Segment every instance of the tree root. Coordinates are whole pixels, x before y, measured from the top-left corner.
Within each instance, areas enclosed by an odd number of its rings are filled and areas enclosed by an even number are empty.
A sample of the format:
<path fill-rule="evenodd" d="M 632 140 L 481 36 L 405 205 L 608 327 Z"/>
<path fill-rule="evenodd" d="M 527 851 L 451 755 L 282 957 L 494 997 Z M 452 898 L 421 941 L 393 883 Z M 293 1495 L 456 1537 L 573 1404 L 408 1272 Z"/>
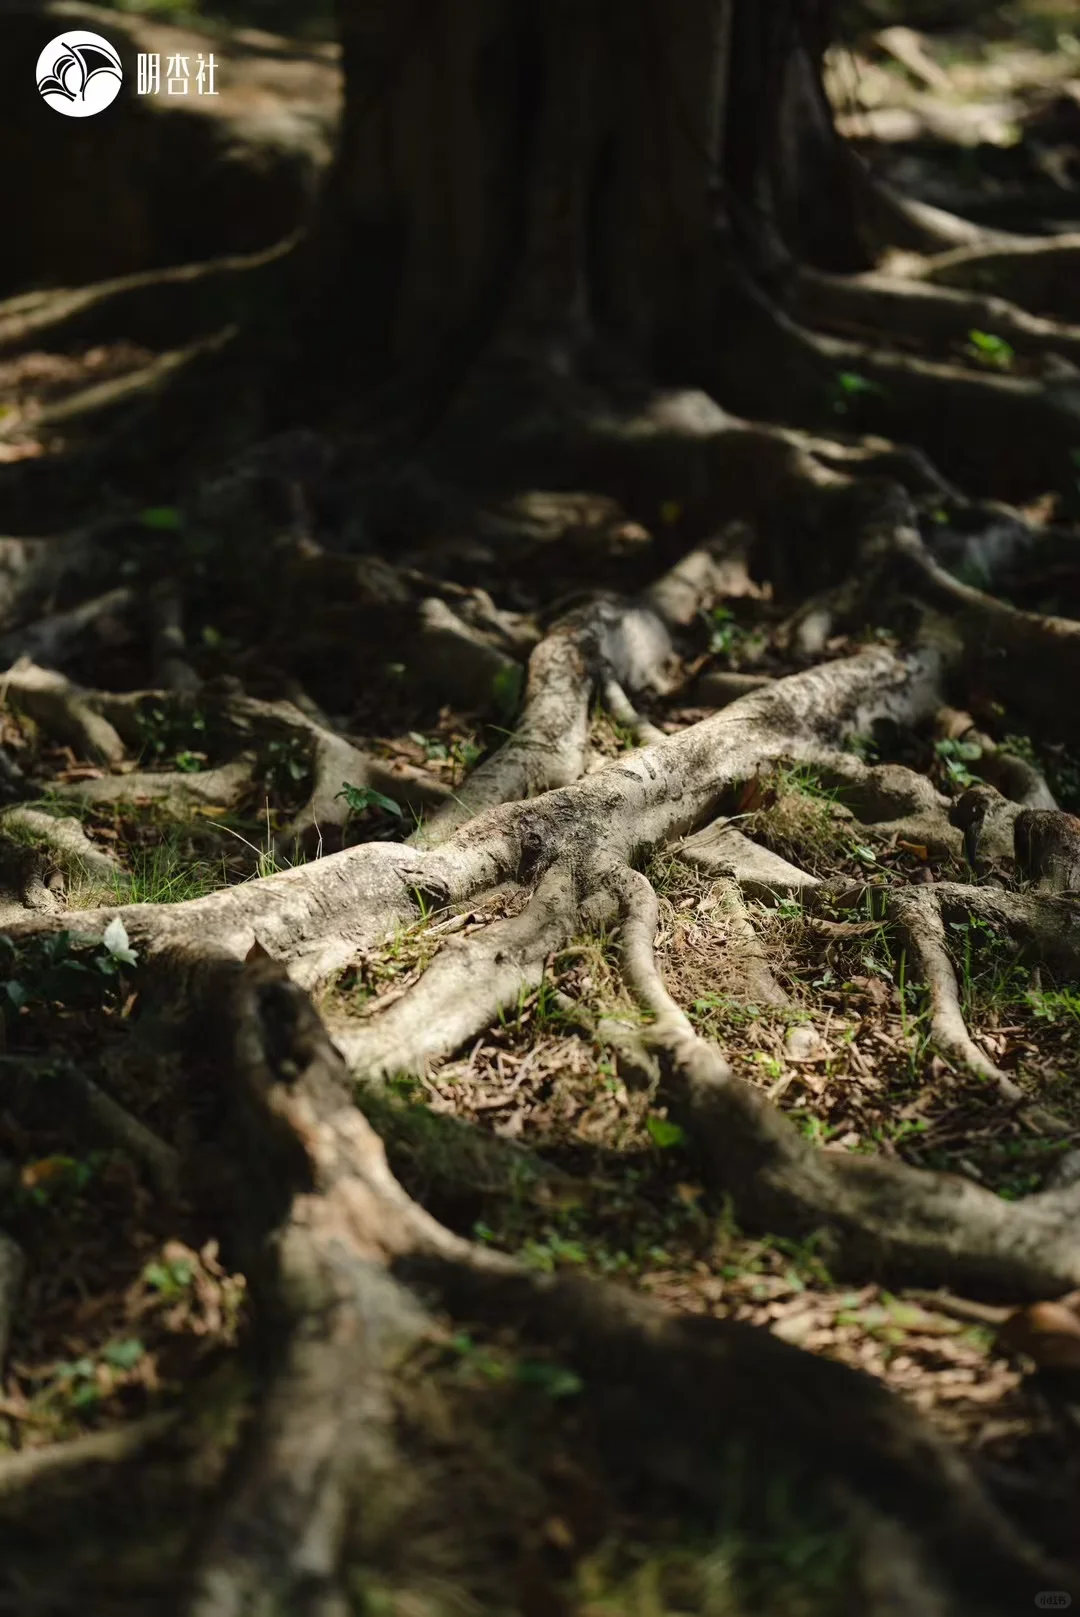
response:
<path fill-rule="evenodd" d="M 965 1465 L 924 1428 L 919 1418 L 870 1379 L 744 1325 L 673 1319 L 642 1298 L 599 1284 L 523 1273 L 514 1262 L 451 1236 L 410 1201 L 389 1173 L 378 1139 L 350 1103 L 346 1073 L 305 997 L 266 961 L 217 973 L 223 1026 L 232 1030 L 230 1079 L 250 1152 L 254 1104 L 255 1140 L 266 1155 L 268 1206 L 242 1222 L 257 1250 L 272 1261 L 253 1260 L 251 1273 L 280 1343 L 262 1420 L 198 1567 L 190 1610 L 199 1617 L 234 1617 L 259 1605 L 304 1614 L 342 1610 L 339 1568 L 351 1515 L 360 1502 L 380 1494 L 390 1505 L 403 1459 L 397 1449 L 390 1392 L 395 1369 L 414 1345 L 434 1332 L 433 1308 L 471 1322 L 489 1320 L 558 1351 L 561 1361 L 587 1378 L 605 1460 L 614 1476 L 647 1478 L 713 1502 L 725 1485 L 717 1457 L 746 1441 L 764 1477 L 808 1463 L 842 1488 L 856 1478 L 870 1500 L 917 1532 L 931 1583 L 945 1582 L 994 1612 L 1036 1583 L 1061 1579 L 998 1515 Z M 628 1422 L 624 1412 L 631 1397 L 647 1418 Z M 825 1452 L 817 1441 L 822 1428 L 832 1433 Z M 268 1245 L 263 1227 L 268 1218 L 277 1230 Z"/>
<path fill-rule="evenodd" d="M 1057 354 L 1076 363 L 1080 362 L 1080 325 L 1070 326 L 1035 316 L 999 297 L 959 290 L 895 276 L 872 274 L 842 278 L 803 268 L 793 286 L 789 308 L 796 319 L 805 324 L 853 334 L 874 335 L 884 330 L 897 331 L 947 353 L 967 344 L 973 329 L 999 336 L 1019 354 Z"/>
<path fill-rule="evenodd" d="M 43 618 L 0 637 L 0 664 L 19 658 L 53 667 L 67 661 L 94 643 L 116 644 L 132 636 L 128 620 L 136 603 L 135 591 L 120 586 L 74 607 Z"/>
<path fill-rule="evenodd" d="M 662 733 L 638 715 L 625 691 L 669 691 L 676 659 L 673 635 L 693 622 L 698 613 L 727 593 L 741 592 L 746 583 L 741 529 L 723 534 L 714 545 L 689 554 L 637 602 L 600 601 L 576 610 L 558 623 L 531 653 L 522 715 L 511 738 L 488 760 L 479 766 L 449 802 L 416 835 L 419 845 L 434 846 L 487 807 L 536 796 L 579 779 L 585 767 L 590 699 L 599 690 L 614 718 L 630 727 L 639 743 L 663 740 Z"/>
<path fill-rule="evenodd" d="M 15 805 L 0 812 L 0 834 L 14 832 L 25 834 L 46 850 L 57 867 L 63 871 L 69 888 L 77 881 L 108 884 L 119 896 L 126 895 L 131 879 L 115 858 L 95 845 L 76 818 L 60 818 L 42 811 Z"/>
<path fill-rule="evenodd" d="M 1007 244 L 962 247 L 930 259 L 919 271 L 922 278 L 938 285 L 993 293 L 1046 317 L 1067 321 L 1080 321 L 1080 295 L 1077 291 L 1077 267 L 1080 262 L 1080 235 L 1060 235 L 1049 238 L 1024 238 Z"/>
<path fill-rule="evenodd" d="M 900 931 L 930 997 L 931 1013 L 931 1033 L 935 1046 L 945 1058 L 971 1070 L 992 1082 L 1005 1101 L 1021 1104 L 1025 1099 L 1023 1091 L 986 1056 L 969 1034 L 963 1016 L 955 974 L 946 944 L 941 914 L 934 893 L 914 890 L 892 893 L 888 900 L 889 915 Z"/>
<path fill-rule="evenodd" d="M 268 1274 L 262 1233 L 247 1214 L 242 1225 L 252 1231 L 251 1273 L 264 1277 L 268 1312 L 282 1343 L 258 1436 L 237 1486 L 219 1518 L 199 1568 L 190 1611 L 200 1617 L 233 1617 L 271 1599 L 276 1610 L 331 1612 L 344 1534 L 356 1494 L 377 1485 L 393 1460 L 387 1381 L 394 1364 L 431 1325 L 415 1298 L 386 1273 L 390 1260 L 406 1252 L 427 1252 L 458 1260 L 469 1249 L 411 1202 L 388 1171 L 381 1143 L 351 1101 L 345 1072 L 309 1002 L 267 961 L 246 968 L 218 971 L 217 986 L 223 1029 L 230 1043 L 234 1102 L 243 1118 L 256 1109 L 256 1144 L 265 1151 L 271 1207 L 280 1208 L 282 1187 L 289 1198 L 275 1233 Z M 245 1150 L 253 1143 L 245 1128 Z"/>
<path fill-rule="evenodd" d="M 625 978 L 642 1007 L 654 1017 L 646 1039 L 660 1056 L 672 1098 L 704 1160 L 711 1184 L 720 1194 L 730 1194 L 740 1217 L 759 1227 L 806 1234 L 824 1230 L 827 1261 L 841 1273 L 875 1273 L 933 1280 L 958 1290 L 1029 1298 L 1056 1295 L 1074 1289 L 1080 1276 L 1080 1248 L 1073 1233 L 1080 1204 L 1080 1188 L 1036 1194 L 1014 1205 L 957 1176 L 927 1173 L 893 1162 L 813 1149 L 759 1091 L 736 1078 L 718 1051 L 698 1036 L 663 986 L 652 952 L 657 913 L 655 896 L 644 878 L 625 870 L 620 877 Z"/>
<path fill-rule="evenodd" d="M 1012 706 L 1034 716 L 1068 738 L 1080 734 L 1079 722 L 1070 704 L 1057 704 L 1047 713 L 1045 693 L 1049 687 L 1071 688 L 1080 678 L 1080 625 L 1069 619 L 1022 611 L 958 580 L 931 557 L 919 534 L 914 515 L 904 497 L 890 540 L 894 553 L 902 560 L 922 599 L 949 612 L 950 631 L 963 644 L 970 671 L 985 680 L 991 691 L 1006 698 Z"/>
<path fill-rule="evenodd" d="M 69 1481 L 74 1474 L 96 1466 L 119 1464 L 134 1457 L 165 1437 L 176 1424 L 177 1415 L 171 1412 L 152 1416 L 107 1431 L 95 1432 L 64 1442 L 29 1449 L 16 1454 L 0 1457 L 0 1499 L 6 1513 L 14 1500 L 21 1507 L 28 1506 L 39 1489 L 47 1489 L 60 1480 Z"/>
<path fill-rule="evenodd" d="M 54 670 L 38 667 L 27 659 L 20 659 L 0 677 L 0 692 L 17 710 L 26 714 L 58 740 L 70 744 L 80 756 L 111 763 L 119 763 L 125 757 L 125 747 L 115 728 L 95 705 L 94 693 L 85 692 Z"/>
<path fill-rule="evenodd" d="M 351 812 L 343 788 L 371 789 L 398 802 L 419 818 L 429 808 L 448 802 L 449 790 L 419 769 L 400 763 L 391 766 L 357 748 L 346 737 L 331 729 L 323 715 L 316 717 L 292 701 L 259 701 L 236 691 L 213 705 L 219 718 L 243 736 L 257 735 L 263 739 L 295 742 L 307 752 L 312 780 L 311 794 L 303 808 L 275 837 L 276 850 L 289 854 L 299 846 L 314 852 L 314 840 L 331 828 L 344 829 Z"/>
<path fill-rule="evenodd" d="M 182 814 L 196 808 L 232 808 L 250 794 L 256 778 L 257 759 L 251 754 L 239 756 L 221 767 L 190 773 L 175 771 L 137 771 L 57 783 L 49 788 L 53 795 L 63 800 L 99 805 L 127 803 L 137 804 L 156 803 Z M 105 878 L 116 887 L 116 875 Z"/>
<path fill-rule="evenodd" d="M 880 828 L 918 825 L 953 850 L 960 844 L 944 798 L 909 769 L 867 766 L 838 749 L 882 720 L 908 726 L 940 712 L 937 652 L 902 658 L 881 647 L 756 688 L 712 717 L 670 736 L 644 727 L 631 693 L 664 688 L 678 635 L 715 588 L 732 587 L 731 558 L 702 551 L 635 603 L 602 602 L 564 620 L 534 649 L 522 722 L 504 746 L 410 844 L 372 843 L 178 905 L 109 907 L 80 916 L 92 932 L 120 913 L 154 987 L 197 1008 L 202 1048 L 223 1047 L 243 1150 L 254 1159 L 233 1224 L 266 1321 L 270 1389 L 258 1431 L 200 1562 L 190 1609 L 200 1617 L 238 1617 L 257 1609 L 326 1615 L 344 1610 L 339 1567 L 357 1504 L 388 1489 L 399 1466 L 391 1391 L 395 1370 L 447 1306 L 469 1320 L 492 1310 L 593 1378 L 611 1455 L 699 1492 L 716 1486 L 715 1455 L 732 1432 L 777 1453 L 815 1449 L 823 1410 L 836 1437 L 835 1482 L 855 1476 L 877 1508 L 929 1542 L 929 1558 L 995 1606 L 1054 1577 L 999 1519 L 965 1470 L 874 1384 L 759 1333 L 729 1325 L 674 1323 L 636 1298 L 521 1274 L 514 1262 L 455 1237 L 409 1198 L 389 1171 L 379 1138 L 353 1103 L 353 1080 L 368 1084 L 445 1059 L 541 978 L 547 960 L 577 934 L 621 916 L 625 980 L 650 1020 L 635 1033 L 653 1053 L 711 1187 L 755 1227 L 819 1239 L 826 1260 L 844 1273 L 888 1275 L 1027 1301 L 1080 1287 L 1079 1185 L 1008 1202 L 963 1179 L 814 1147 L 700 1036 L 664 987 L 653 955 L 658 903 L 648 880 L 630 867 L 663 846 L 722 874 L 729 934 L 757 972 L 750 989 L 759 1003 L 782 1003 L 737 890 L 815 890 L 803 871 L 762 855 L 740 832 L 714 824 L 734 788 L 779 759 L 805 762 L 845 783 L 859 812 Z M 1075 915 L 1066 899 L 938 883 L 932 902 L 893 891 L 895 924 L 907 928 L 945 1023 L 959 1010 L 940 919 L 977 912 L 1076 970 Z M 501 900 L 502 917 L 462 936 L 449 931 L 417 982 L 329 1036 L 299 985 L 318 986 L 401 926 L 487 898 Z M 311 750 L 313 828 L 349 778 L 399 796 L 432 783 L 380 769 L 298 703 L 260 703 L 234 690 L 203 694 L 238 735 L 295 739 Z M 46 726 L 54 714 L 89 746 L 95 718 L 108 726 L 122 755 L 141 695 L 111 701 L 41 670 L 14 669 Z M 589 700 L 598 689 L 647 743 L 584 775 Z M 658 1419 L 628 1427 L 623 1399 L 645 1387 Z M 165 614 L 160 668 L 180 652 L 172 606 Z M 145 1139 L 124 1144 L 150 1168 Z M 209 995 L 216 1042 L 202 1018 Z M 24 934 L 56 923 L 26 920 Z M 729 567 L 720 587 L 712 562 Z"/>

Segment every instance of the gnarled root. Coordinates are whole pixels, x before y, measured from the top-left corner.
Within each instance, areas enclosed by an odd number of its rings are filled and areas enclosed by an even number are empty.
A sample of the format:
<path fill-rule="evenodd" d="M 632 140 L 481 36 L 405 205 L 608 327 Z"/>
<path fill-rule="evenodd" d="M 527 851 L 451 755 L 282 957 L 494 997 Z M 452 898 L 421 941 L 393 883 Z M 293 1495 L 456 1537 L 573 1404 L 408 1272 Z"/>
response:
<path fill-rule="evenodd" d="M 715 1190 L 731 1195 L 740 1216 L 762 1227 L 803 1233 L 824 1229 L 832 1263 L 845 1271 L 934 1277 L 958 1290 L 999 1292 L 1026 1297 L 1057 1295 L 1074 1288 L 1080 1278 L 1080 1245 L 1075 1238 L 1075 1221 L 1080 1208 L 1080 1188 L 1038 1194 L 1014 1205 L 956 1176 L 925 1173 L 894 1162 L 813 1149 L 758 1090 L 736 1078 L 718 1050 L 699 1037 L 665 989 L 654 961 L 652 940 L 657 918 L 656 898 L 645 878 L 625 870 L 620 877 L 626 981 L 654 1021 L 647 1037 L 661 1057 L 673 1099 L 701 1153 Z"/>
<path fill-rule="evenodd" d="M 226 969 L 217 980 L 223 1026 L 232 1036 L 229 1075 L 249 1151 L 254 1140 L 265 1155 L 269 1200 L 242 1220 L 259 1255 L 251 1271 L 278 1344 L 262 1419 L 198 1567 L 190 1610 L 199 1617 L 234 1617 L 263 1605 L 296 1612 L 331 1613 L 342 1609 L 341 1560 L 352 1514 L 378 1493 L 388 1507 L 367 1528 L 369 1545 L 391 1511 L 398 1476 L 409 1461 L 399 1450 L 391 1397 L 395 1370 L 413 1347 L 435 1330 L 432 1307 L 466 1320 L 511 1325 L 523 1341 L 544 1344 L 587 1380 L 601 1454 L 614 1479 L 647 1478 L 714 1504 L 727 1486 L 716 1456 L 743 1445 L 764 1477 L 811 1466 L 842 1494 L 856 1479 L 879 1510 L 899 1518 L 918 1538 L 928 1583 L 959 1590 L 996 1613 L 1034 1580 L 1054 1581 L 1053 1570 L 998 1515 L 963 1463 L 922 1427 L 919 1418 L 868 1378 L 740 1324 L 673 1319 L 643 1299 L 603 1285 L 524 1273 L 512 1261 L 475 1248 L 446 1232 L 411 1202 L 389 1173 L 378 1139 L 350 1101 L 345 1070 L 304 996 L 265 961 Z M 626 1422 L 628 1398 L 647 1418 Z M 822 1428 L 832 1436 L 824 1452 L 817 1441 Z"/>

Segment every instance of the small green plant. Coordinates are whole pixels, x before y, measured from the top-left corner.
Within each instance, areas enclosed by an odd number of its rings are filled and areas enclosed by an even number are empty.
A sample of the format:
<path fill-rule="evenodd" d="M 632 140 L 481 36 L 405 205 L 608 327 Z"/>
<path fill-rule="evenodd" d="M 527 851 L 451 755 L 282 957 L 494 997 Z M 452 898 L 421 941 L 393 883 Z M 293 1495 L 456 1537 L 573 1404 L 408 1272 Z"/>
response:
<path fill-rule="evenodd" d="M 182 514 L 177 508 L 169 506 L 157 506 L 143 509 L 139 514 L 139 520 L 143 527 L 153 531 L 164 532 L 177 532 L 185 525 Z"/>
<path fill-rule="evenodd" d="M 1057 990 L 1028 990 L 1025 995 L 1026 1002 L 1035 1016 L 1039 1019 L 1054 1023 L 1074 1021 L 1080 1023 L 1080 991 L 1069 988 Z"/>
<path fill-rule="evenodd" d="M 150 1286 L 166 1301 L 175 1301 L 185 1294 L 190 1286 L 195 1272 L 190 1263 L 182 1259 L 167 1261 L 155 1261 L 147 1264 L 143 1270 L 142 1278 Z"/>
<path fill-rule="evenodd" d="M 514 663 L 500 668 L 495 674 L 492 684 L 492 695 L 498 717 L 507 723 L 516 716 L 520 705 L 524 684 L 524 672 L 520 664 Z"/>
<path fill-rule="evenodd" d="M 279 794 L 306 780 L 310 774 L 310 761 L 309 750 L 301 738 L 295 736 L 271 741 L 266 745 L 264 770 L 267 783 L 271 790 Z"/>
<path fill-rule="evenodd" d="M 117 916 L 107 925 L 103 939 L 77 937 L 66 931 L 38 938 L 18 949 L 9 936 L 0 934 L 0 961 L 6 961 L 8 975 L 0 990 L 0 1013 L 10 1025 L 23 1010 L 37 1004 L 82 1005 L 100 999 L 104 979 L 117 979 L 124 967 L 137 965 L 138 955 L 131 947 L 123 921 Z"/>
<path fill-rule="evenodd" d="M 156 763 L 179 752 L 188 759 L 199 758 L 198 768 L 205 762 L 206 754 L 190 746 L 193 739 L 204 740 L 207 730 L 206 716 L 199 709 L 172 711 L 162 705 L 151 703 L 140 706 L 135 712 L 135 723 L 142 739 L 142 752 Z M 185 768 L 178 760 L 177 767 Z"/>
<path fill-rule="evenodd" d="M 56 1154 L 25 1164 L 18 1185 L 9 1193 L 10 1209 L 29 1208 L 40 1210 L 57 1207 L 64 1208 L 77 1201 L 97 1177 L 109 1158 L 108 1153 L 94 1152 L 80 1159 L 61 1154 Z"/>
<path fill-rule="evenodd" d="M 682 1147 L 686 1144 L 686 1135 L 681 1126 L 667 1119 L 656 1116 L 649 1116 L 646 1122 L 647 1131 L 654 1144 L 659 1148 L 664 1150 Z"/>
<path fill-rule="evenodd" d="M 370 787 L 359 787 L 343 782 L 342 790 L 335 795 L 345 801 L 351 816 L 358 817 L 366 813 L 369 809 L 376 808 L 403 819 L 403 812 L 399 804 L 387 796 Z"/>
<path fill-rule="evenodd" d="M 872 736 L 861 734 L 855 734 L 847 737 L 844 742 L 844 749 L 857 757 L 863 762 L 869 765 L 877 764 L 880 760 L 879 746 Z"/>
<path fill-rule="evenodd" d="M 713 654 L 730 655 L 733 650 L 740 631 L 735 621 L 733 611 L 722 605 L 714 608 L 710 614 L 711 630 L 709 649 Z"/>
<path fill-rule="evenodd" d="M 1015 351 L 1009 343 L 998 336 L 973 328 L 968 334 L 968 355 L 987 368 L 1007 371 L 1011 368 L 1015 358 Z"/>
<path fill-rule="evenodd" d="M 837 373 L 829 391 L 830 402 L 834 413 L 842 415 L 851 413 L 860 399 L 872 396 L 886 397 L 886 389 L 880 384 L 856 372 L 842 371 Z"/>
<path fill-rule="evenodd" d="M 589 1255 L 586 1249 L 580 1242 L 567 1239 L 553 1232 L 543 1241 L 531 1240 L 526 1242 L 520 1255 L 526 1264 L 543 1272 L 550 1273 L 563 1266 L 580 1266 L 588 1263 Z"/>
<path fill-rule="evenodd" d="M 974 785 L 979 778 L 969 770 L 967 765 L 982 758 L 982 748 L 976 743 L 953 738 L 946 738 L 935 741 L 935 753 L 942 760 L 947 777 L 952 784 L 963 787 Z"/>

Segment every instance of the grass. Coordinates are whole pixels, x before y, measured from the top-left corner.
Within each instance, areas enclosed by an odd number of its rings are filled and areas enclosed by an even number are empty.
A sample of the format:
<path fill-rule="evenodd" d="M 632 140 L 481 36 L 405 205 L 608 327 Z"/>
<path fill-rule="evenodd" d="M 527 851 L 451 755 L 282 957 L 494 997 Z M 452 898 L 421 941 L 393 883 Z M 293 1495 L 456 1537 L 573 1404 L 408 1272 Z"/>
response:
<path fill-rule="evenodd" d="M 223 858 L 219 867 L 206 860 L 191 860 L 189 846 L 182 832 L 177 832 L 155 848 L 131 854 L 131 869 L 108 884 L 95 874 L 86 873 L 81 880 L 72 881 L 68 894 L 69 907 L 76 909 L 94 908 L 111 902 L 119 904 L 172 904 L 202 897 L 228 884 L 231 879 Z"/>

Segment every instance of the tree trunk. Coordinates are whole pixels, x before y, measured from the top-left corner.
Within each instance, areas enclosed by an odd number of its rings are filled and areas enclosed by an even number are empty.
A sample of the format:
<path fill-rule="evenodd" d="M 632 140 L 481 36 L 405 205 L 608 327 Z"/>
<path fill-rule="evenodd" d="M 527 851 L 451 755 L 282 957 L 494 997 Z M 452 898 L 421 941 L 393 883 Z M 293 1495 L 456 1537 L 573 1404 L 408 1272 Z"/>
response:
<path fill-rule="evenodd" d="M 556 359 L 595 343 L 625 351 L 660 375 L 700 372 L 700 354 L 723 340 L 723 271 L 736 233 L 760 268 L 781 256 L 785 244 L 826 268 L 849 267 L 859 253 L 838 173 L 839 154 L 817 70 L 824 37 L 821 0 L 683 0 L 674 8 L 654 0 L 432 1 L 415 12 L 369 0 L 341 6 L 347 104 L 337 161 L 313 239 L 311 264 L 334 350 L 367 384 L 428 371 L 433 361 L 451 381 L 494 335 Z"/>

